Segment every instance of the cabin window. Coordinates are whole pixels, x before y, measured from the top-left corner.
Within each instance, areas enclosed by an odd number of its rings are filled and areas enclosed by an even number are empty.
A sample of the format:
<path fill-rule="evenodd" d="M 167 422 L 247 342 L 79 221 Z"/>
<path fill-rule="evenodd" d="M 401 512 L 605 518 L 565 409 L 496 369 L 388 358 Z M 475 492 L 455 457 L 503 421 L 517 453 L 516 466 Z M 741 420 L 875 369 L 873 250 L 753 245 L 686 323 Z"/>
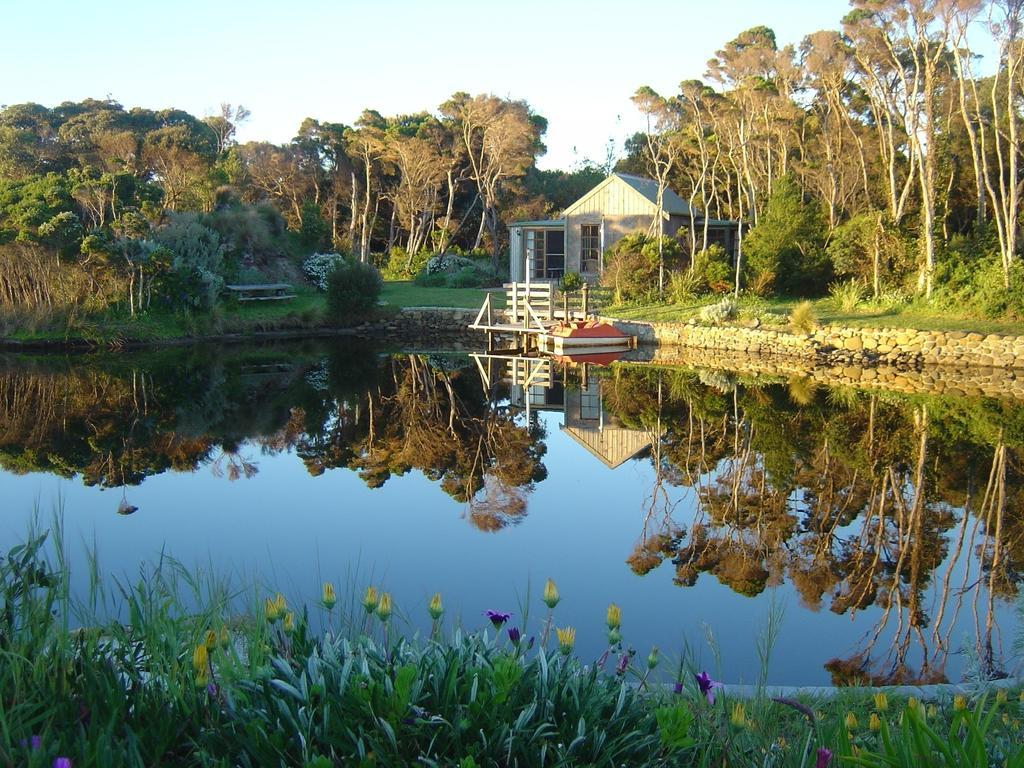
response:
<path fill-rule="evenodd" d="M 592 386 L 580 393 L 580 419 L 586 421 L 599 421 L 601 416 L 601 399 L 599 390 Z"/>
<path fill-rule="evenodd" d="M 541 230 L 526 230 L 526 257 L 531 279 L 559 279 L 564 275 L 565 259 L 565 240 L 564 231 L 552 229 L 548 230 Z"/>
<path fill-rule="evenodd" d="M 581 269 L 582 273 L 594 274 L 599 271 L 600 249 L 600 226 L 593 224 L 583 224 L 581 228 Z"/>

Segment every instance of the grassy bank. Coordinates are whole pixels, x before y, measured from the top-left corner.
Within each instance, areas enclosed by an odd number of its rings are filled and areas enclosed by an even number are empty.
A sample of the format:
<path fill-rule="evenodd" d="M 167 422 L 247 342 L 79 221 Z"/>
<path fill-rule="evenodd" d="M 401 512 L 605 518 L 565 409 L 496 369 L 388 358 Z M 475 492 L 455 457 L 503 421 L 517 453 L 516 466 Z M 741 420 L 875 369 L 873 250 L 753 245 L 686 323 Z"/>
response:
<path fill-rule="evenodd" d="M 875 327 L 908 328 L 920 330 L 969 331 L 1018 335 L 1024 335 L 1024 321 L 987 319 L 913 303 L 891 306 L 862 305 L 851 309 L 843 309 L 827 297 L 810 301 L 818 323 L 852 327 Z M 720 297 L 704 297 L 676 303 L 652 303 L 607 307 L 604 314 L 625 319 L 652 322 L 685 322 L 699 317 L 701 309 L 720 300 Z M 756 317 L 767 325 L 785 326 L 794 307 L 803 300 L 798 299 L 741 297 L 738 303 L 741 311 L 741 316 Z"/>
<path fill-rule="evenodd" d="M 20 341 L 55 342 L 69 340 L 111 344 L 122 342 L 161 342 L 179 339 L 211 337 L 229 334 L 258 334 L 262 332 L 327 328 L 336 325 L 327 320 L 325 295 L 309 287 L 298 287 L 295 298 L 287 301 L 227 302 L 208 313 L 148 311 L 133 318 L 121 315 L 107 315 L 57 320 L 45 317 L 9 319 L 3 336 Z M 426 288 L 405 281 L 385 283 L 381 296 L 380 314 L 385 315 L 405 307 L 422 306 L 464 308 L 478 308 L 484 300 L 487 291 L 478 289 Z M 494 307 L 504 307 L 503 294 L 494 294 Z"/>
<path fill-rule="evenodd" d="M 212 576 L 197 575 L 167 559 L 112 594 L 102 593 L 103 574 L 93 573 L 93 594 L 79 604 L 69 596 L 67 569 L 56 548 L 36 536 L 0 560 L 0 642 L 5 657 L 0 672 L 0 763 L 45 767 L 64 757 L 76 766 L 196 765 L 383 766 L 628 766 L 1024 765 L 1020 718 L 1024 705 L 1014 692 L 927 702 L 853 692 L 824 699 L 774 700 L 763 694 L 741 699 L 684 664 L 668 664 L 656 652 L 635 654 L 628 644 L 628 617 L 609 607 L 609 650 L 599 659 L 580 660 L 573 655 L 574 629 L 560 625 L 553 585 L 540 596 L 549 606 L 537 619 L 491 612 L 463 628 L 446 617 L 440 595 L 424 606 L 395 606 L 387 594 L 371 588 L 338 599 L 333 585 L 325 585 L 320 606 L 293 606 L 272 591 L 245 596 Z M 427 637 L 407 637 L 401 610 L 430 612 L 433 628 Z M 70 629 L 72 618 L 86 630 Z"/>

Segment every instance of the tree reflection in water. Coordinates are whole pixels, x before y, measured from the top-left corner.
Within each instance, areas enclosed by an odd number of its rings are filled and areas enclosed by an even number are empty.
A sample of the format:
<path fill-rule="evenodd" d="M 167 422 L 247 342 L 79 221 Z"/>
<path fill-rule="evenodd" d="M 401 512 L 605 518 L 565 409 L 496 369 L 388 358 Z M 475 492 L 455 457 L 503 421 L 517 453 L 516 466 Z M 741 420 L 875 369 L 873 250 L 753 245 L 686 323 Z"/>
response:
<path fill-rule="evenodd" d="M 674 564 L 676 583 L 690 586 L 705 572 L 742 594 L 753 595 L 788 578 L 807 608 L 845 614 L 876 607 L 879 619 L 851 656 L 827 664 L 835 683 L 943 681 L 948 654 L 962 650 L 976 654 L 986 675 L 1000 676 L 1000 640 L 994 620 L 995 601 L 1017 594 L 1022 554 L 1019 460 L 1024 410 L 1014 403 L 956 398 L 919 398 L 842 390 L 814 391 L 799 381 L 766 385 L 762 379 L 736 385 L 719 374 L 622 368 L 609 378 L 606 402 L 621 418 L 646 429 L 656 420 L 666 428 L 653 460 L 667 465 L 654 471 L 655 494 L 666 476 L 693 493 L 690 518 L 667 514 L 652 532 L 648 514 L 629 564 L 638 573 L 647 573 L 665 560 Z M 961 649 L 950 634 L 964 610 L 974 615 L 975 648 Z"/>
<path fill-rule="evenodd" d="M 1024 563 L 1021 461 L 1024 408 L 1011 401 L 903 395 L 814 386 L 804 379 L 746 378 L 729 373 L 617 365 L 600 375 L 554 364 L 545 379 L 523 380 L 525 389 L 480 374 L 465 358 L 408 354 L 382 356 L 369 348 L 289 345 L 86 358 L 7 358 L 0 364 L 0 467 L 9 472 L 43 471 L 104 487 L 132 486 L 159 472 L 208 470 L 234 480 L 258 473 L 260 456 L 294 452 L 314 477 L 336 468 L 352 470 L 372 489 L 416 469 L 465 507 L 468 522 L 482 531 L 498 531 L 525 519 L 533 487 L 545 479 L 546 432 L 536 408 L 563 410 L 563 430 L 612 468 L 647 446 L 651 483 L 641 503 L 637 541 L 626 563 L 638 575 L 668 566 L 683 588 L 709 574 L 739 594 L 753 596 L 772 586 L 790 582 L 806 609 L 852 616 L 866 611 L 875 621 L 850 655 L 828 662 L 835 682 L 924 682 L 944 679 L 950 653 L 971 652 L 988 675 L 1000 675 L 1002 639 L 994 619 L 997 603 L 1016 596 Z M 953 629 L 974 626 L 969 649 Z M 609 440 L 606 453 L 594 441 Z"/>

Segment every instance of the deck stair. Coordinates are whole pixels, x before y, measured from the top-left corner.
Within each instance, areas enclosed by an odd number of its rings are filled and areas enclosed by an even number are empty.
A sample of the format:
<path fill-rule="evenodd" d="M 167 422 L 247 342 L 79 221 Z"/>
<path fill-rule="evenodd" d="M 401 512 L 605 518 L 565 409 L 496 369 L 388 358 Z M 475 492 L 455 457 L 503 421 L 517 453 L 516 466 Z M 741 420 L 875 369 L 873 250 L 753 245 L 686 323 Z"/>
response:
<path fill-rule="evenodd" d="M 577 301 L 564 292 L 559 302 L 556 284 L 552 282 L 510 283 L 505 285 L 506 308 L 501 316 L 493 307 L 492 293 L 488 293 L 470 329 L 486 332 L 488 351 L 494 351 L 494 337 L 499 336 L 514 337 L 516 348 L 526 351 L 536 347 L 536 338 L 548 333 L 561 319 L 580 320 L 588 317 L 589 287 L 585 284 Z"/>

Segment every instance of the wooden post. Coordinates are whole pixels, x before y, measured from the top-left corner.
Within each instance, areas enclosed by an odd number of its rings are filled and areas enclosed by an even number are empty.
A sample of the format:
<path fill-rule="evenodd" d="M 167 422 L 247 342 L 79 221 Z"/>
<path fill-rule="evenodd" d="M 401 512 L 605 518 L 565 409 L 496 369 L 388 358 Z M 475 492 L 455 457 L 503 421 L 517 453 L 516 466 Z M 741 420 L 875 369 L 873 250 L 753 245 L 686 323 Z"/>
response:
<path fill-rule="evenodd" d="M 565 321 L 568 322 L 570 318 L 569 311 L 569 297 L 567 292 L 563 292 L 563 316 Z"/>
<path fill-rule="evenodd" d="M 589 284 L 584 281 L 582 288 L 582 310 L 585 319 L 589 313 Z"/>

